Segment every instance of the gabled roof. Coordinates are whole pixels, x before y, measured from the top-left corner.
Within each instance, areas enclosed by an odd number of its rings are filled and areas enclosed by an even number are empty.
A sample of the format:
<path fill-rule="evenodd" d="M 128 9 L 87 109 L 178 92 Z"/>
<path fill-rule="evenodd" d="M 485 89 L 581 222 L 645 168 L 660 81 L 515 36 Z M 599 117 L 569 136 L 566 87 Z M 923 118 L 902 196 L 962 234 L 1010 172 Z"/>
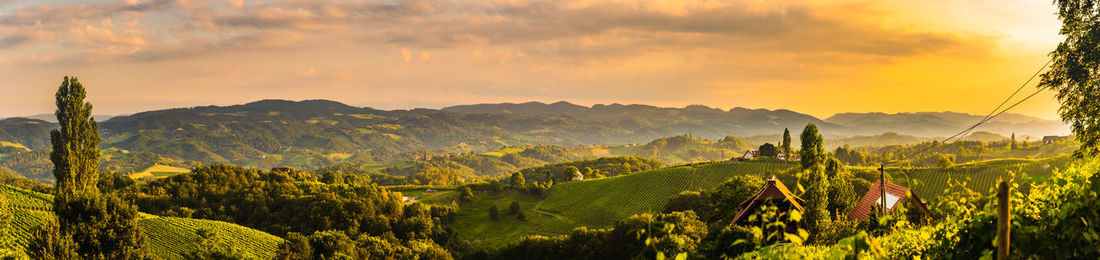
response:
<path fill-rule="evenodd" d="M 800 211 L 805 211 L 801 204 L 802 200 L 796 196 L 780 181 L 773 175 L 761 188 L 757 193 L 744 201 L 740 205 L 742 208 L 733 219 L 732 223 L 736 223 L 742 219 L 748 216 L 751 212 L 755 211 L 760 204 L 767 200 L 779 200 L 789 204 Z"/>
<path fill-rule="evenodd" d="M 848 215 L 849 219 L 866 221 L 873 210 L 881 205 L 882 194 L 881 193 L 881 188 L 882 180 L 875 181 L 859 202 Z M 910 193 L 908 188 L 898 185 L 892 183 L 886 182 L 886 193 L 897 199 L 891 205 L 889 200 L 891 196 L 888 196 L 888 206 L 887 213 L 891 212 L 893 209 L 909 200 L 914 200 L 918 202 L 922 211 L 928 212 L 927 208 L 923 201 L 915 194 Z"/>

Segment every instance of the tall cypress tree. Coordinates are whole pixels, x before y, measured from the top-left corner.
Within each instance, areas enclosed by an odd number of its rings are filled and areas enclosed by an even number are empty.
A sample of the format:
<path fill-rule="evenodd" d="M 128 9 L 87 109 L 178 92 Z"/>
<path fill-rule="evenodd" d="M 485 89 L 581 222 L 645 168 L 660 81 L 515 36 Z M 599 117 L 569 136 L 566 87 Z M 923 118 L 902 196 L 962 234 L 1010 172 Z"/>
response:
<path fill-rule="evenodd" d="M 53 172 L 56 184 L 56 195 L 60 197 L 66 197 L 76 194 L 98 194 L 96 183 L 98 179 L 98 163 L 101 155 L 97 147 L 100 141 L 96 123 L 91 115 L 92 104 L 83 101 L 87 95 L 84 88 L 75 77 L 65 77 L 56 94 L 56 101 L 57 109 L 55 113 L 61 129 L 51 131 L 51 141 L 53 149 L 50 157 L 55 167 Z"/>
<path fill-rule="evenodd" d="M 781 148 L 785 156 L 785 161 L 789 162 L 793 156 L 791 146 L 792 146 L 791 142 L 792 142 L 789 129 L 785 128 L 784 131 L 782 139 Z"/>
<path fill-rule="evenodd" d="M 825 172 L 825 153 L 823 145 L 823 137 L 818 131 L 817 126 L 813 123 L 809 123 L 804 129 L 800 137 L 801 141 L 800 160 L 807 186 L 806 192 L 802 197 L 806 201 L 804 219 L 810 228 L 811 232 L 817 233 L 832 220 L 827 210 L 829 198 L 828 199 L 829 182 Z"/>
<path fill-rule="evenodd" d="M 150 259 L 146 251 L 146 238 L 137 224 L 138 210 L 130 203 L 110 194 L 101 195 L 97 189 L 100 152 L 97 147 L 100 141 L 95 121 L 91 116 L 91 104 L 84 102 L 86 91 L 76 78 L 65 77 L 56 94 L 57 116 L 60 128 L 51 132 L 51 141 L 53 148 L 51 159 L 55 166 L 54 173 L 56 179 L 54 205 L 53 209 L 57 217 L 57 222 L 50 221 L 37 229 L 28 249 L 28 255 L 41 259 Z"/>
<path fill-rule="evenodd" d="M 809 123 L 804 129 L 800 137 L 801 141 L 800 160 L 802 168 L 805 170 L 824 163 L 824 159 L 825 153 L 823 145 L 823 138 L 819 131 L 815 123 Z"/>

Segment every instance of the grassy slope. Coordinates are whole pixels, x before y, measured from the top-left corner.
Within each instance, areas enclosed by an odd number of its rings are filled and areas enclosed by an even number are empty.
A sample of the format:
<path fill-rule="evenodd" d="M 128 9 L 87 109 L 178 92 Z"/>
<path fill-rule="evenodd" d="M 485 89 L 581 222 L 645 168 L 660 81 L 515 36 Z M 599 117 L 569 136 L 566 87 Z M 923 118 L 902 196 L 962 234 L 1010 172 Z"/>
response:
<path fill-rule="evenodd" d="M 155 164 L 148 167 L 139 172 L 134 173 L 129 175 L 132 179 L 153 178 L 161 178 L 178 174 L 191 172 L 190 170 L 185 168 L 176 167 L 164 165 Z"/>
<path fill-rule="evenodd" d="M 278 237 L 256 230 L 230 223 L 218 221 L 155 216 L 142 213 L 142 218 L 138 222 L 149 238 L 150 246 L 154 253 L 162 259 L 181 259 L 180 254 L 194 251 L 199 248 L 199 237 L 196 231 L 201 228 L 213 231 L 217 234 L 219 248 L 234 248 L 248 256 L 266 259 L 272 258 L 278 245 L 284 240 Z M 11 230 L 14 238 L 13 245 L 0 245 L 22 251 L 31 238 L 31 230 L 53 216 L 51 201 L 53 196 L 20 189 L 5 185 L 0 185 L 0 196 L 5 196 L 11 204 L 14 217 Z"/>
<path fill-rule="evenodd" d="M 998 181 L 1012 179 L 1019 181 L 1029 178 L 1048 178 L 1054 169 L 1065 169 L 1070 161 L 1069 155 L 1045 159 L 997 159 L 971 163 L 961 164 L 946 168 L 937 168 L 893 169 L 888 171 L 891 175 L 894 182 L 910 188 L 925 200 L 934 199 L 945 194 L 950 182 L 965 183 L 969 189 L 984 194 L 991 194 Z"/>
<path fill-rule="evenodd" d="M 761 176 L 766 173 L 799 166 L 795 163 L 786 165 L 780 162 L 752 161 L 748 162 L 716 162 L 664 168 L 623 176 L 557 184 L 545 199 L 514 191 L 508 191 L 497 194 L 477 191 L 473 203 L 461 206 L 454 228 L 461 239 L 478 242 L 487 246 L 497 246 L 527 235 L 549 235 L 564 234 L 576 227 L 608 228 L 616 222 L 634 214 L 661 211 L 669 198 L 684 190 L 700 190 L 713 189 L 732 176 L 749 174 Z M 927 168 L 905 169 L 895 168 L 888 170 L 894 182 L 909 187 L 926 200 L 934 199 L 943 194 L 949 177 L 958 180 L 971 179 L 965 184 L 974 191 L 987 194 L 999 178 L 1004 178 L 1010 170 L 1032 178 L 1048 176 L 1053 168 L 1065 168 L 1068 158 L 1064 156 L 1050 159 L 1002 159 L 958 165 L 948 168 Z M 441 191 L 421 199 L 427 203 L 448 204 L 458 196 L 454 191 Z M 528 221 L 520 221 L 505 213 L 511 201 L 518 201 L 527 216 Z M 501 212 L 501 220 L 495 222 L 488 219 L 488 209 L 495 204 Z M 853 171 L 874 171 L 870 168 L 852 168 Z M 784 183 L 793 190 L 795 183 Z M 409 194 L 426 195 L 409 190 Z"/>
<path fill-rule="evenodd" d="M 718 162 L 695 165 L 665 168 L 627 175 L 590 180 L 557 184 L 545 199 L 514 191 L 508 191 L 497 194 L 478 191 L 470 204 L 461 206 L 456 221 L 453 226 L 460 239 L 479 242 L 487 246 L 498 246 L 527 235 L 552 235 L 569 233 L 573 228 L 583 226 L 608 229 L 614 222 L 635 214 L 660 211 L 669 198 L 685 190 L 712 189 L 732 176 L 746 174 L 764 174 L 769 171 L 796 166 L 772 162 Z M 513 216 L 505 214 L 512 201 L 518 202 L 528 218 L 521 222 Z M 455 197 L 448 193 L 441 193 L 434 198 L 421 200 L 428 203 L 449 203 Z M 500 221 L 490 221 L 487 212 L 492 205 L 496 205 L 501 213 Z"/>

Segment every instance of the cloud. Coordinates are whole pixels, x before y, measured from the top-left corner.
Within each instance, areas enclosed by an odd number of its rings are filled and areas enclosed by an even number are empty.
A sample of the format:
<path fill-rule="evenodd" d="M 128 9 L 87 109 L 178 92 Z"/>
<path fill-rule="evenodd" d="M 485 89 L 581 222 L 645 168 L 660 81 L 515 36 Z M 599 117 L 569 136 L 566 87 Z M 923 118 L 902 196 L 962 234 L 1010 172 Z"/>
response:
<path fill-rule="evenodd" d="M 404 48 L 401 48 L 400 52 L 404 62 L 406 63 L 410 63 L 412 61 L 412 57 L 408 49 Z"/>
<path fill-rule="evenodd" d="M 822 56 L 845 54 L 853 60 L 868 60 L 860 56 L 881 57 L 880 61 L 916 55 L 945 54 L 984 55 L 983 51 L 996 43 L 996 37 L 962 31 L 946 31 L 881 22 L 891 14 L 872 4 L 830 3 L 791 1 L 496 1 L 415 0 L 411 1 L 328 1 L 281 0 L 246 3 L 234 0 L 214 2 L 195 0 L 142 0 L 127 2 L 24 4 L 0 15 L 0 32 L 38 29 L 53 37 L 33 37 L 14 33 L 0 34 L 0 48 L 13 48 L 48 44 L 50 38 L 67 37 L 55 54 L 61 56 L 99 56 L 98 61 L 152 61 L 239 51 L 281 50 L 314 46 L 344 47 L 391 47 L 447 49 L 491 48 L 510 49 L 544 62 L 583 63 L 659 53 L 706 50 L 722 53 L 760 52 Z M 413 54 L 402 52 L 402 59 L 411 63 Z M 418 58 L 429 61 L 431 54 L 425 51 Z M 114 21 L 115 25 L 97 24 L 101 21 Z M 130 27 L 119 24 L 131 20 Z"/>

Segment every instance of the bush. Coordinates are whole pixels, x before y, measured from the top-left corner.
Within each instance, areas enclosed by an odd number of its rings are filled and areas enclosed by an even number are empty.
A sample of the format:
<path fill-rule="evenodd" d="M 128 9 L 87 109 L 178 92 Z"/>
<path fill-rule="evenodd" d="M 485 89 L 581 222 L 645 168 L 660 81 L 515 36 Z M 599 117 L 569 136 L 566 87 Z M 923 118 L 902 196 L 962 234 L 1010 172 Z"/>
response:
<path fill-rule="evenodd" d="M 735 225 L 729 225 L 717 232 L 709 235 L 699 247 L 699 254 L 705 259 L 722 259 L 737 256 L 747 252 L 751 252 L 761 245 L 761 237 L 754 234 L 751 228 Z"/>
<path fill-rule="evenodd" d="M 816 235 L 813 244 L 826 245 L 832 245 L 847 237 L 855 235 L 861 231 L 859 228 L 859 221 L 836 220 L 828 225 Z"/>
<path fill-rule="evenodd" d="M 510 205 L 509 208 L 509 214 L 513 214 L 513 215 L 521 213 L 520 210 L 521 212 L 520 206 L 518 202 L 513 201 Z"/>

